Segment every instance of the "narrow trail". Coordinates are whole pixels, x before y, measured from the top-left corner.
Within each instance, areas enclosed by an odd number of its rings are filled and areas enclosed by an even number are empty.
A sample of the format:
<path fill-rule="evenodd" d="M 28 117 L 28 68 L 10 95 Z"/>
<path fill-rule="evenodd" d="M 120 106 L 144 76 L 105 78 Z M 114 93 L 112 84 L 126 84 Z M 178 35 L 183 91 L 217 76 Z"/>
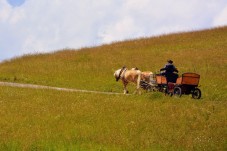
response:
<path fill-rule="evenodd" d="M 39 89 L 47 89 L 61 91 L 74 92 L 89 93 L 103 94 L 112 95 L 123 95 L 123 93 L 106 92 L 97 91 L 85 90 L 78 89 L 64 88 L 57 87 L 45 86 L 42 85 L 28 84 L 15 83 L 9 82 L 0 82 L 0 86 L 18 87 L 23 88 Z"/>

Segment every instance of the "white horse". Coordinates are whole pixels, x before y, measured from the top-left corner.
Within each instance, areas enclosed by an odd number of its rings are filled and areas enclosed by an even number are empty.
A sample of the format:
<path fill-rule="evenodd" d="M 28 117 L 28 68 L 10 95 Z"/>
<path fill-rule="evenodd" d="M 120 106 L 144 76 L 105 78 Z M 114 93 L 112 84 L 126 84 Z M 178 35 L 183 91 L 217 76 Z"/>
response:
<path fill-rule="evenodd" d="M 140 90 L 139 91 L 140 87 L 141 75 L 141 71 L 137 70 L 129 70 L 125 67 L 122 67 L 122 68 L 115 71 L 114 76 L 116 79 L 117 82 L 120 78 L 122 80 L 124 88 L 124 94 L 128 93 L 128 91 L 126 86 L 127 86 L 129 82 L 135 83 L 136 85 L 136 93 L 138 93 L 138 91 L 140 95 Z"/>

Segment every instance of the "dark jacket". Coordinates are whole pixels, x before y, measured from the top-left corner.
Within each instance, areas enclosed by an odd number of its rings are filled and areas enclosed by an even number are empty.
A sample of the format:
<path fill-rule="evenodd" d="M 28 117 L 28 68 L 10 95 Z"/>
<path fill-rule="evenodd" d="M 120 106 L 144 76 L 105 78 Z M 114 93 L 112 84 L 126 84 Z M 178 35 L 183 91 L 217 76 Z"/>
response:
<path fill-rule="evenodd" d="M 166 72 L 161 74 L 165 76 L 166 76 L 167 80 L 167 84 L 169 82 L 171 82 L 175 83 L 178 77 L 178 74 L 173 73 L 176 72 L 178 73 L 178 71 L 174 65 L 170 63 L 167 63 L 164 68 L 160 69 L 160 71 L 164 71 Z"/>
<path fill-rule="evenodd" d="M 178 74 L 178 70 L 176 68 L 173 64 L 167 63 L 164 68 L 160 69 L 160 71 L 165 71 L 165 74 L 172 74 L 173 72 L 177 72 Z"/>

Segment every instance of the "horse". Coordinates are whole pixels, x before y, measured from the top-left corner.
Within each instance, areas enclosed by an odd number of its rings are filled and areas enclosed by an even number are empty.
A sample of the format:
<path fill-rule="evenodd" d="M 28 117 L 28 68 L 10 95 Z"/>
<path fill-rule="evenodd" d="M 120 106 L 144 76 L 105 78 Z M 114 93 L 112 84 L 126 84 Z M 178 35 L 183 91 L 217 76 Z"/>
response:
<path fill-rule="evenodd" d="M 138 91 L 140 95 L 140 89 L 139 91 L 140 87 L 141 75 L 141 71 L 139 70 L 130 70 L 125 67 L 121 67 L 123 68 L 119 69 L 114 72 L 114 76 L 116 80 L 116 81 L 120 81 L 118 80 L 121 79 L 123 83 L 124 89 L 124 94 L 126 94 L 130 92 L 127 90 L 127 86 L 129 82 L 137 84 L 136 85 L 136 89 L 135 93 L 138 93 Z"/>
<path fill-rule="evenodd" d="M 141 80 L 146 82 L 150 84 L 151 84 L 151 81 L 154 80 L 154 76 L 153 72 L 149 71 L 142 71 L 144 72 L 141 71 Z M 130 70 L 139 70 L 140 71 L 137 67 L 133 68 Z"/>
<path fill-rule="evenodd" d="M 150 90 L 154 90 L 155 74 L 154 76 L 153 72 L 149 71 L 145 71 L 141 72 L 141 80 L 140 84 L 143 89 L 150 91 Z M 136 67 L 134 68 L 130 69 L 132 70 L 140 70 Z"/>

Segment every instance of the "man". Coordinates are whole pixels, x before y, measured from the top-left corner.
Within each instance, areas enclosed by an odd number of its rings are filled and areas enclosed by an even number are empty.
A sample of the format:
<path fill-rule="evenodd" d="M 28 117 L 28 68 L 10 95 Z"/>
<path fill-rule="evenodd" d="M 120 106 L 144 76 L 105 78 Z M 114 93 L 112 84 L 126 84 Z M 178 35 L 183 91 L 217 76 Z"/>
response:
<path fill-rule="evenodd" d="M 173 66 L 173 61 L 171 60 L 167 60 L 167 63 L 164 68 L 160 69 L 160 71 L 165 71 L 165 72 L 161 74 L 165 76 L 166 76 L 167 82 L 167 83 L 170 82 L 176 83 L 177 77 L 178 79 L 178 74 L 174 73 L 175 72 L 179 73 L 178 72 L 178 71 L 174 65 Z"/>

